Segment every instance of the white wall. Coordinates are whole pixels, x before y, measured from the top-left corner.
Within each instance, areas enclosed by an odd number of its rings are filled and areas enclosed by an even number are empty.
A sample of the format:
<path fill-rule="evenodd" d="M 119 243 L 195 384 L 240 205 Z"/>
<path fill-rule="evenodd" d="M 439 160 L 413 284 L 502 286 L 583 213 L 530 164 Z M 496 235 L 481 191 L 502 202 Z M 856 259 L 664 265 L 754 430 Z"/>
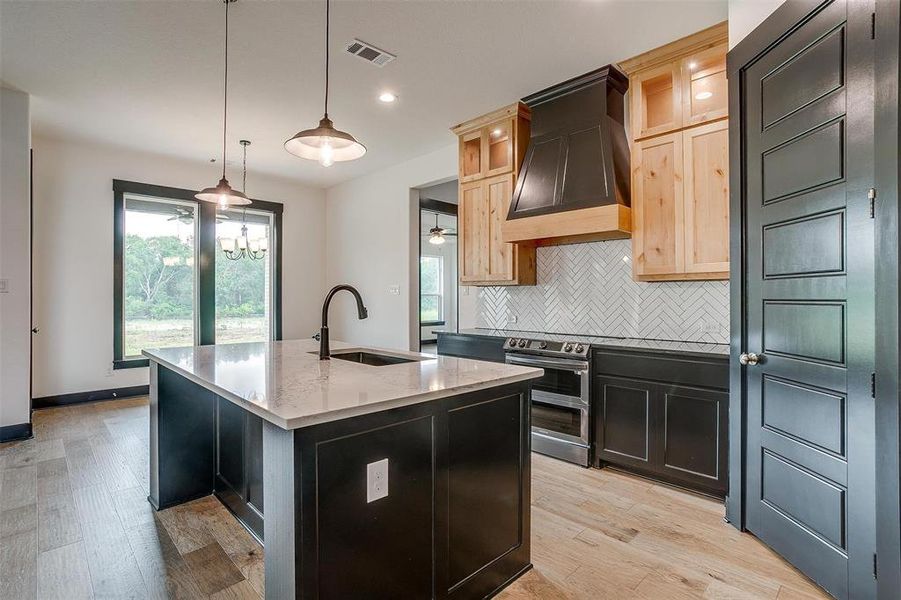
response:
<path fill-rule="evenodd" d="M 34 318 L 41 331 L 34 339 L 34 397 L 147 384 L 147 369 L 112 370 L 113 302 L 113 178 L 191 189 L 213 184 L 221 176 L 218 167 L 205 162 L 192 163 L 100 145 L 34 137 Z M 325 246 L 325 192 L 291 181 L 248 174 L 248 193 L 255 198 L 284 203 L 283 236 L 282 314 L 284 339 L 309 336 L 317 330 L 325 277 L 323 250 Z M 239 167 L 230 171 L 232 182 L 240 182 Z"/>
<path fill-rule="evenodd" d="M 785 1 L 783 0 L 728 0 L 728 9 L 729 47 L 731 49 L 745 37 Z"/>
<path fill-rule="evenodd" d="M 418 348 L 418 331 L 415 308 L 418 303 L 418 190 L 412 189 L 457 176 L 457 145 L 451 144 L 436 151 L 380 171 L 335 186 L 327 190 L 327 270 L 326 279 L 329 285 L 348 283 L 359 289 L 369 310 L 369 318 L 358 322 L 350 294 L 342 294 L 333 301 L 330 316 L 331 338 L 358 344 L 366 344 L 399 349 Z M 389 293 L 389 286 L 398 286 L 398 294 Z"/>
<path fill-rule="evenodd" d="M 30 98 L 26 93 L 2 88 L 0 92 L 0 278 L 7 281 L 8 291 L 0 294 L 0 427 L 30 422 L 29 374 L 30 320 L 30 190 L 29 156 L 31 144 L 30 115 Z"/>

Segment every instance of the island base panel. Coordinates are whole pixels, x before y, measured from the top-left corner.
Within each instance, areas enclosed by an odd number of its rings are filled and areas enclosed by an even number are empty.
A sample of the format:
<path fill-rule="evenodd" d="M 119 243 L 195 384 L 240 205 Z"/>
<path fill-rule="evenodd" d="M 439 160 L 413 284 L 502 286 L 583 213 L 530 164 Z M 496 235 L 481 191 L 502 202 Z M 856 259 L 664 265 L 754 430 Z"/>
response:
<path fill-rule="evenodd" d="M 215 463 L 216 429 L 215 424 L 216 394 L 175 373 L 151 360 L 150 368 L 150 494 L 148 499 L 157 510 L 168 508 L 212 493 L 215 486 Z"/>

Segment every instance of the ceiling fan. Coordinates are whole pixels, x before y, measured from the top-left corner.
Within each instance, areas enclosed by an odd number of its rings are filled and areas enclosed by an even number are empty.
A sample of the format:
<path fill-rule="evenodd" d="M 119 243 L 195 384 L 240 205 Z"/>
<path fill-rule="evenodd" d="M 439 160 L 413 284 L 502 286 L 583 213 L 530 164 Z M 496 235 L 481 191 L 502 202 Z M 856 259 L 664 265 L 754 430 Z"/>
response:
<path fill-rule="evenodd" d="M 189 224 L 193 223 L 194 215 L 193 217 L 193 212 L 183 208 L 175 207 L 176 214 L 170 217 L 167 221 L 178 221 L 185 224 Z"/>
<path fill-rule="evenodd" d="M 185 224 L 193 224 L 194 215 L 193 211 L 178 207 L 174 207 L 177 213 L 166 220 L 169 221 L 178 221 Z M 221 213 L 216 213 L 216 220 L 217 224 L 221 223 L 230 219 L 228 215 Z"/>
<path fill-rule="evenodd" d="M 438 225 L 438 219 L 439 215 L 436 211 L 435 216 L 435 226 L 429 230 L 429 243 L 435 245 L 440 245 L 445 243 L 446 237 L 451 236 L 456 237 L 458 233 L 451 233 Z"/>

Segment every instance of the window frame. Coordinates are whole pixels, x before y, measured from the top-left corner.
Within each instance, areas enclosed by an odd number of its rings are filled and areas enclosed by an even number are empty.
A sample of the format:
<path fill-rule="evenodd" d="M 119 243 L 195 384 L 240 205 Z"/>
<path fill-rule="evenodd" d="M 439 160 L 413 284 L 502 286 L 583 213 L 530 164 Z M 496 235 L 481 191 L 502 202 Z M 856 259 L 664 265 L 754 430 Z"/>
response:
<path fill-rule="evenodd" d="M 124 250 L 125 226 L 125 196 L 130 195 L 188 202 L 196 204 L 195 273 L 195 319 L 196 323 L 195 342 L 198 346 L 215 344 L 215 264 L 216 254 L 219 250 L 216 238 L 216 206 L 211 203 L 198 201 L 195 197 L 196 191 L 131 181 L 114 179 L 113 186 L 113 357 L 112 366 L 114 370 L 146 367 L 150 365 L 147 358 L 124 357 Z M 273 229 L 270 242 L 273 264 L 272 319 L 273 339 L 282 340 L 282 250 L 282 240 L 283 204 L 252 199 L 248 209 L 272 213 Z"/>
<path fill-rule="evenodd" d="M 421 263 L 423 258 L 430 258 L 437 259 L 438 267 L 438 275 L 437 279 L 438 285 L 438 293 L 424 293 L 420 284 L 420 327 L 427 326 L 442 326 L 446 324 L 445 313 L 444 315 L 445 308 L 444 259 L 444 255 L 428 254 L 420 254 L 420 282 L 422 269 Z M 422 297 L 436 297 L 438 300 L 438 319 L 431 321 L 422 321 Z"/>

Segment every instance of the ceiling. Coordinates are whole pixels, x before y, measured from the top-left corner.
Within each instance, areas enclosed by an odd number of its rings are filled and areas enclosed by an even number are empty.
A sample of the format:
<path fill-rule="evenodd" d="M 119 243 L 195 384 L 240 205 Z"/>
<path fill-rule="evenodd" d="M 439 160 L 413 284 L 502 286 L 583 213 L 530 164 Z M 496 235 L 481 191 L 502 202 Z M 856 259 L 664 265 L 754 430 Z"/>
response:
<path fill-rule="evenodd" d="M 326 168 L 288 155 L 282 142 L 299 130 L 316 126 L 322 114 L 324 1 L 241 0 L 230 7 L 229 164 L 239 165 L 239 139 L 250 139 L 249 169 L 326 187 L 449 145 L 455 140 L 447 128 L 540 89 L 614 61 L 621 60 L 726 19 L 726 0 L 462 1 L 334 1 L 332 8 L 332 59 L 330 115 L 338 128 L 351 132 L 369 148 L 363 159 Z M 220 154 L 223 22 L 224 10 L 221 0 L 66 1 L 1 0 L 0 5 L 0 81 L 32 95 L 33 130 L 39 135 L 101 142 L 189 160 L 206 161 Z M 381 69 L 343 51 L 354 36 L 397 55 L 397 60 Z M 375 100 L 380 91 L 389 89 L 399 96 L 390 106 Z"/>

